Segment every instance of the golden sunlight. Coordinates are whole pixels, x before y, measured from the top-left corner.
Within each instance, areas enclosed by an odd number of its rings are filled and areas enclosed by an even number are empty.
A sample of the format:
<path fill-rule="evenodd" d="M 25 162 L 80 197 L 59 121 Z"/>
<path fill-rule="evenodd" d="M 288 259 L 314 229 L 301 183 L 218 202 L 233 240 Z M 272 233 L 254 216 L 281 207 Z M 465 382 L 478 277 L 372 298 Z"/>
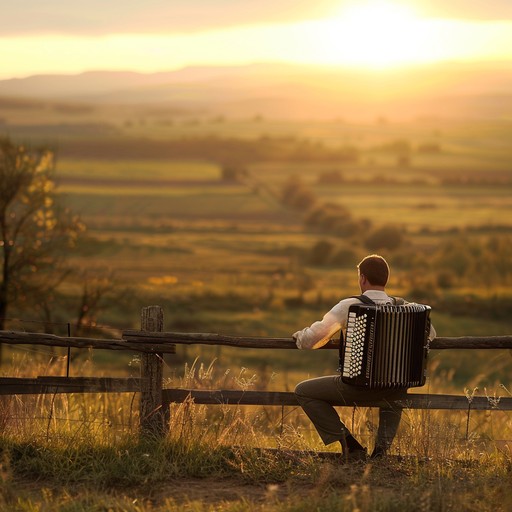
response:
<path fill-rule="evenodd" d="M 435 60 L 440 57 L 438 45 L 432 43 L 432 35 L 427 22 L 419 17 L 409 7 L 385 1 L 370 1 L 355 4 L 345 9 L 335 16 L 319 25 L 315 44 L 318 60 L 334 64 L 341 63 L 348 63 L 359 66 L 380 68 L 404 64 L 412 64 Z"/>

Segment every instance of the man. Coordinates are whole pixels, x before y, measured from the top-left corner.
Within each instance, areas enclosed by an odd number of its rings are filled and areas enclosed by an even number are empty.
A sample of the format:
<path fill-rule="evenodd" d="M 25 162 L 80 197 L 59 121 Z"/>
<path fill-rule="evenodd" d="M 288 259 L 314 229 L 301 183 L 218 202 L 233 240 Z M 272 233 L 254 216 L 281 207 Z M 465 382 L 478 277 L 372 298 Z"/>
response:
<path fill-rule="evenodd" d="M 374 448 L 371 457 L 375 458 L 384 455 L 389 448 L 396 434 L 401 418 L 401 408 L 393 405 L 394 401 L 405 397 L 407 389 L 382 389 L 370 390 L 342 383 L 341 375 L 333 375 L 303 381 L 296 386 L 295 393 L 302 408 L 313 423 L 323 442 L 327 445 L 337 441 L 341 444 L 344 457 L 348 460 L 362 460 L 366 458 L 366 449 L 354 438 L 340 419 L 332 403 L 340 402 L 352 405 L 366 401 L 380 402 L 379 415 L 379 424 Z M 335 305 L 323 318 L 293 335 L 298 349 L 316 349 L 326 344 L 336 332 L 341 330 L 345 336 L 349 306 L 362 302 L 357 298 L 347 298 Z M 405 303 L 402 298 L 397 300 L 387 295 L 385 289 L 389 276 L 389 267 L 384 257 L 377 255 L 368 255 L 357 265 L 360 291 L 378 305 L 384 304 Z M 437 335 L 432 327 L 428 338 L 432 339 Z"/>

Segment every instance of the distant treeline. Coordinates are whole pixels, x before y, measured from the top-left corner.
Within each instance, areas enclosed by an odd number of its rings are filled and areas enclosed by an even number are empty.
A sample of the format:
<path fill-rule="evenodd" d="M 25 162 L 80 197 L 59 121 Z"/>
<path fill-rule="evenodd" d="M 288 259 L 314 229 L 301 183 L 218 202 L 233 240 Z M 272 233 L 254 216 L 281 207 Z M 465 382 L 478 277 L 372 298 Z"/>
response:
<path fill-rule="evenodd" d="M 417 185 L 427 186 L 432 183 L 431 177 L 434 173 L 431 169 L 421 168 L 425 174 L 425 178 L 416 177 L 408 179 L 404 179 L 404 172 L 396 177 L 378 174 L 366 179 L 360 178 L 357 175 L 349 174 L 347 178 L 342 172 L 336 170 L 324 172 L 319 175 L 317 181 L 318 185 L 325 185 L 329 186 L 338 185 L 359 185 L 366 186 L 369 184 L 402 186 Z M 500 186 L 512 186 L 512 179 L 505 176 L 488 177 L 479 175 L 475 176 L 469 176 L 475 171 L 469 170 L 465 171 L 457 170 L 462 175 L 456 176 L 448 176 L 438 178 L 439 184 L 447 186 L 487 186 L 491 187 Z M 487 173 L 486 169 L 482 169 L 481 174 Z"/>
<path fill-rule="evenodd" d="M 221 138 L 212 136 L 208 137 L 157 140 L 142 138 L 108 138 L 89 140 L 73 140 L 62 142 L 57 152 L 61 157 L 80 158 L 123 159 L 162 159 L 185 158 L 202 159 L 222 163 L 251 163 L 261 161 L 336 161 L 348 163 L 356 162 L 359 158 L 359 150 L 351 145 L 337 148 L 328 147 L 316 142 L 289 137 L 278 138 L 262 137 L 256 140 L 250 140 L 235 138 Z"/>

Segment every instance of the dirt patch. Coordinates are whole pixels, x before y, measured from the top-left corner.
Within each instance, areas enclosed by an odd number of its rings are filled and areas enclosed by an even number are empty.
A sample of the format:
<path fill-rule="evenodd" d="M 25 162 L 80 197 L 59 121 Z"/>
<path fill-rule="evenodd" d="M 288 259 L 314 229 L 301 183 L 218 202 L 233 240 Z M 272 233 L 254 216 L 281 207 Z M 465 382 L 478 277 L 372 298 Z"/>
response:
<path fill-rule="evenodd" d="M 164 484 L 161 489 L 152 488 L 151 495 L 146 497 L 158 505 L 170 499 L 177 503 L 187 503 L 196 501 L 209 504 L 241 501 L 259 503 L 285 500 L 290 496 L 299 494 L 304 495 L 314 490 L 311 485 L 302 485 L 285 483 L 275 484 L 250 483 L 239 479 L 228 478 L 222 479 L 188 479 L 180 479 Z"/>
<path fill-rule="evenodd" d="M 15 503 L 20 499 L 36 504 L 65 503 L 70 500 L 83 503 L 103 505 L 114 503 L 136 503 L 149 507 L 148 510 L 158 510 L 171 502 L 177 506 L 198 503 L 210 506 L 239 502 L 259 504 L 266 503 L 278 503 L 294 497 L 311 495 L 316 490 L 312 484 L 297 482 L 272 483 L 250 482 L 238 477 L 211 478 L 179 478 L 156 484 L 126 488 L 117 487 L 99 490 L 86 485 L 66 484 L 60 486 L 53 482 L 16 479 L 0 495 L 0 510 L 3 510 L 2 504 Z"/>
<path fill-rule="evenodd" d="M 309 478 L 294 477 L 287 481 L 270 483 L 251 481 L 241 477 L 231 476 L 223 478 L 181 478 L 166 482 L 157 489 L 153 486 L 149 493 L 139 493 L 157 505 L 162 505 L 167 500 L 172 500 L 177 504 L 196 502 L 211 505 L 217 505 L 222 503 L 243 501 L 258 504 L 276 503 L 303 498 L 321 495 L 334 489 L 350 488 L 351 484 L 363 481 L 368 467 L 364 464 L 343 465 L 335 459 L 320 462 L 316 469 L 318 471 L 313 479 Z"/>

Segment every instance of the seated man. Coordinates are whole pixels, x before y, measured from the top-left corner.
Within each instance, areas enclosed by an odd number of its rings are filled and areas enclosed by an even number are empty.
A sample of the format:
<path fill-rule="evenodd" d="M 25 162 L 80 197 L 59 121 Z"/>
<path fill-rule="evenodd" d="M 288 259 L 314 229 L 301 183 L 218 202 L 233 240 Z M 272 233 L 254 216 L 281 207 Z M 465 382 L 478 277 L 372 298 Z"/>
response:
<path fill-rule="evenodd" d="M 366 450 L 352 435 L 340 419 L 338 414 L 332 404 L 337 403 L 355 404 L 370 401 L 383 403 L 379 409 L 379 424 L 372 458 L 384 455 L 391 445 L 399 426 L 402 409 L 393 405 L 394 401 L 404 398 L 408 388 L 388 389 L 368 389 L 343 383 L 341 375 L 332 375 L 303 381 L 296 386 L 295 392 L 298 402 L 313 423 L 325 445 L 338 441 L 341 445 L 345 459 L 358 460 L 366 458 Z M 358 298 L 353 297 L 342 300 L 324 315 L 323 319 L 293 334 L 298 349 L 316 349 L 326 344 L 336 332 L 341 330 L 345 335 L 347 324 L 349 307 L 360 302 Z M 368 297 L 377 305 L 396 304 L 398 300 L 387 295 L 385 289 L 389 275 L 389 266 L 383 257 L 376 255 L 369 255 L 362 260 L 357 267 L 361 293 Z M 431 326 L 429 338 L 431 340 L 436 337 L 435 329 Z M 405 303 L 402 298 L 399 303 Z"/>

